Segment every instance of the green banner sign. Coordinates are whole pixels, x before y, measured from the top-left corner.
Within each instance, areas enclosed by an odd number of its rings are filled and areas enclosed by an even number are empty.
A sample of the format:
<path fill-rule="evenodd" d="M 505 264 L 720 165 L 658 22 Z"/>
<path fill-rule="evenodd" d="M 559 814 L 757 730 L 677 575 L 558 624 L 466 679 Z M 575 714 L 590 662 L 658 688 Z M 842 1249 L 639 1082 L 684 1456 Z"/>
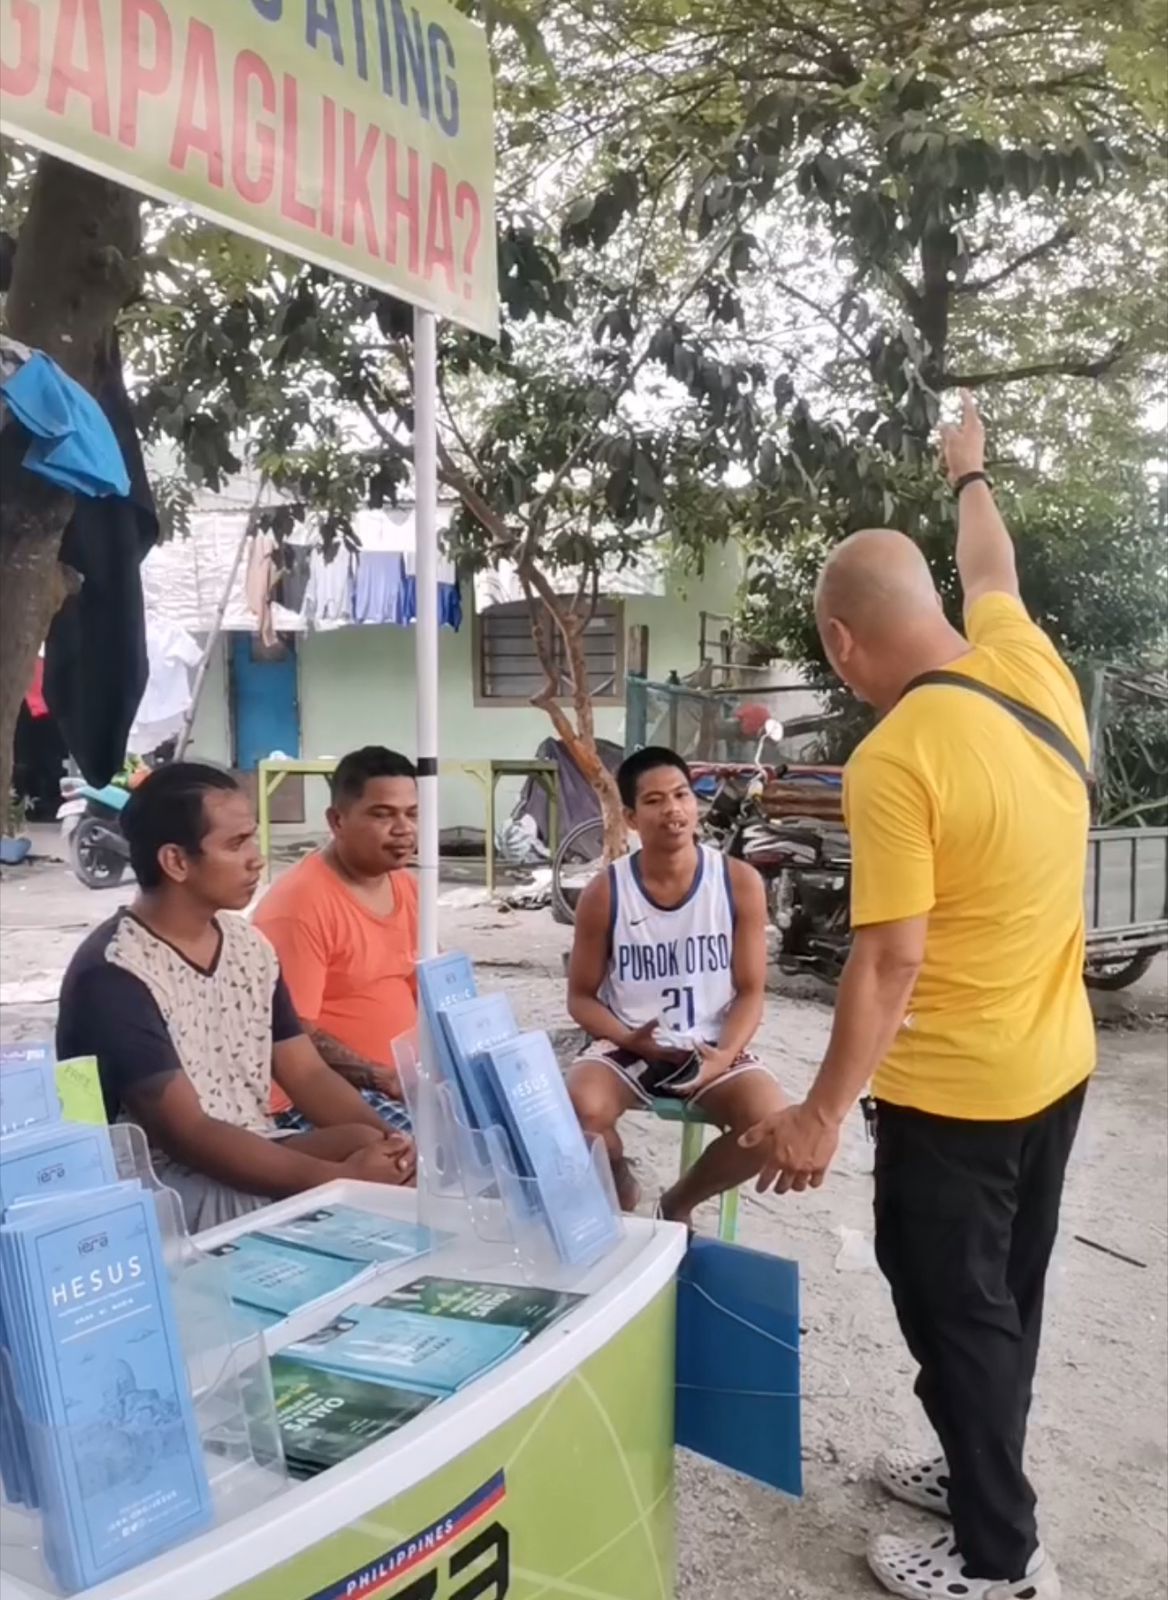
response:
<path fill-rule="evenodd" d="M 497 331 L 492 90 L 485 34 L 441 0 L 0 0 L 0 126 L 5 132 L 162 200 L 179 202 L 234 230 L 384 290 L 489 336 Z"/>

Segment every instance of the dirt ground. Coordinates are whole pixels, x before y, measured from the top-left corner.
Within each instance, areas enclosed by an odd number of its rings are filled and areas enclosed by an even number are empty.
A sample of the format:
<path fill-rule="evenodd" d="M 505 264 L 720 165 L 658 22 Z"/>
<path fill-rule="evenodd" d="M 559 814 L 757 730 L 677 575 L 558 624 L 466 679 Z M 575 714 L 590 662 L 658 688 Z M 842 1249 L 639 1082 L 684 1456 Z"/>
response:
<path fill-rule="evenodd" d="M 1049 1285 L 1048 1322 L 1032 1434 L 1031 1463 L 1042 1501 L 1044 1537 L 1062 1569 L 1065 1600 L 1153 1600 L 1168 1595 L 1168 1103 L 1168 969 L 1161 966 L 1136 992 L 1109 1005 L 1100 1033 L 1100 1059 L 1069 1181 L 1061 1240 Z M 842 1258 L 843 1230 L 871 1236 L 871 1152 L 856 1118 L 828 1184 L 818 1193 L 783 1200 L 743 1196 L 742 1242 L 798 1259 L 804 1276 L 806 1496 L 795 1503 L 691 1457 L 680 1460 L 680 1600 L 848 1600 L 876 1594 L 861 1560 L 866 1535 L 874 1527 L 929 1529 L 928 1519 L 885 1503 L 867 1479 L 870 1459 L 886 1442 L 927 1439 L 911 1395 L 912 1367 L 898 1336 L 884 1283 L 854 1236 Z M 4 875 L 0 893 L 0 1035 L 5 1040 L 50 1036 L 59 977 L 76 943 L 127 894 L 87 892 L 57 862 L 43 861 Z M 564 1029 L 562 958 L 568 936 L 543 912 L 502 912 L 465 887 L 444 894 L 443 943 L 473 955 L 486 981 L 508 992 L 527 1026 Z M 760 1044 L 794 1094 L 803 1091 L 818 1064 L 831 1021 L 828 994 L 777 988 L 769 998 Z M 636 1117 L 628 1139 L 651 1197 L 675 1173 L 677 1130 Z M 1077 1235 L 1133 1259 L 1134 1265 L 1081 1243 Z"/>

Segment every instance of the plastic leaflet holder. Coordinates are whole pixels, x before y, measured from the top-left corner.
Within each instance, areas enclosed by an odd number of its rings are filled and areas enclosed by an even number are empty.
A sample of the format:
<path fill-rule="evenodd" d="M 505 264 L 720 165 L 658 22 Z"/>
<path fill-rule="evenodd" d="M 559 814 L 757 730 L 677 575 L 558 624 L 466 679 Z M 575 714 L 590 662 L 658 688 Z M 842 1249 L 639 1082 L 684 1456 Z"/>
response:
<path fill-rule="evenodd" d="M 210 1520 L 193 1518 L 191 1529 L 144 1553 L 142 1560 L 248 1512 L 282 1492 L 289 1485 L 263 1337 L 243 1334 L 230 1294 L 226 1266 L 197 1249 L 187 1232 L 177 1195 L 157 1182 L 142 1130 L 118 1124 L 108 1129 L 118 1183 L 134 1179 L 154 1209 L 173 1309 L 173 1322 L 185 1369 L 210 1500 Z M 8 1576 L 49 1598 L 76 1592 L 53 1575 L 62 1562 L 52 1559 L 53 1527 L 42 1509 L 31 1509 L 5 1487 L 0 1502 L 0 1593 Z M 159 1468 L 148 1459 L 159 1440 L 152 1438 L 158 1398 L 145 1391 L 125 1397 L 118 1390 L 117 1404 L 139 1408 L 132 1427 L 112 1424 L 108 1447 L 101 1452 L 101 1494 L 116 1487 L 117 1476 L 148 1488 Z M 111 1428 L 108 1416 L 88 1417 L 74 1427 L 48 1423 L 20 1406 L 18 1415 L 4 1418 L 6 1432 L 24 1429 L 28 1461 L 68 1458 L 83 1471 L 94 1472 L 94 1430 Z M 18 1390 L 9 1351 L 0 1348 L 6 1409 L 14 1409 Z M 18 1219 L 42 1208 L 17 1202 L 10 1214 Z"/>
<path fill-rule="evenodd" d="M 582 1274 L 582 1268 L 565 1266 L 551 1231 L 535 1179 L 516 1171 L 513 1140 L 501 1126 L 471 1127 L 451 1088 L 425 1069 L 416 1031 L 395 1040 L 393 1048 L 402 1089 L 411 1114 L 417 1151 L 418 1221 L 425 1226 L 454 1233 L 466 1232 L 467 1220 L 475 1237 L 491 1247 L 528 1282 L 551 1287 L 570 1287 Z M 587 1167 L 561 1176 L 594 1197 L 597 1186 L 612 1214 L 614 1240 L 623 1239 L 624 1229 L 604 1140 L 586 1138 Z"/>

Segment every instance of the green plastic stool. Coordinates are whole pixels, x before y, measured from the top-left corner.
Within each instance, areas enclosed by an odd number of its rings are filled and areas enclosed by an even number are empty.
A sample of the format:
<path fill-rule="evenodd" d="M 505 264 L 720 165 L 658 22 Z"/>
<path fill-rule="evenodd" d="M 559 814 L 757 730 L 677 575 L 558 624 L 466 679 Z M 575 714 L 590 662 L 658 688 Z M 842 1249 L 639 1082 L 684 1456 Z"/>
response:
<path fill-rule="evenodd" d="M 652 1101 L 652 1111 L 660 1120 L 682 1123 L 681 1155 L 679 1173 L 681 1177 L 692 1168 L 702 1153 L 705 1141 L 707 1127 L 715 1125 L 699 1109 L 689 1106 L 685 1101 L 669 1098 L 659 1098 Z M 737 1189 L 722 1192 L 720 1203 L 718 1236 L 723 1242 L 734 1243 L 737 1236 L 739 1208 L 739 1193 Z"/>

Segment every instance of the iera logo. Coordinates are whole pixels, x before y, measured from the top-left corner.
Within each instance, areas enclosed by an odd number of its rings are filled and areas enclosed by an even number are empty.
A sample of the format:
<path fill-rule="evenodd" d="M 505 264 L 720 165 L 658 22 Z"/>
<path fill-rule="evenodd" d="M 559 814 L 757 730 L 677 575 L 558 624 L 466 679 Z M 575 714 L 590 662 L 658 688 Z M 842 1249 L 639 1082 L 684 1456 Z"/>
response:
<path fill-rule="evenodd" d="M 55 1164 L 39 1170 L 36 1176 L 38 1184 L 51 1184 L 63 1178 L 66 1170 L 62 1164 Z"/>
<path fill-rule="evenodd" d="M 84 1255 L 91 1254 L 96 1250 L 108 1248 L 109 1239 L 107 1233 L 101 1233 L 81 1240 L 78 1244 L 78 1253 Z"/>

